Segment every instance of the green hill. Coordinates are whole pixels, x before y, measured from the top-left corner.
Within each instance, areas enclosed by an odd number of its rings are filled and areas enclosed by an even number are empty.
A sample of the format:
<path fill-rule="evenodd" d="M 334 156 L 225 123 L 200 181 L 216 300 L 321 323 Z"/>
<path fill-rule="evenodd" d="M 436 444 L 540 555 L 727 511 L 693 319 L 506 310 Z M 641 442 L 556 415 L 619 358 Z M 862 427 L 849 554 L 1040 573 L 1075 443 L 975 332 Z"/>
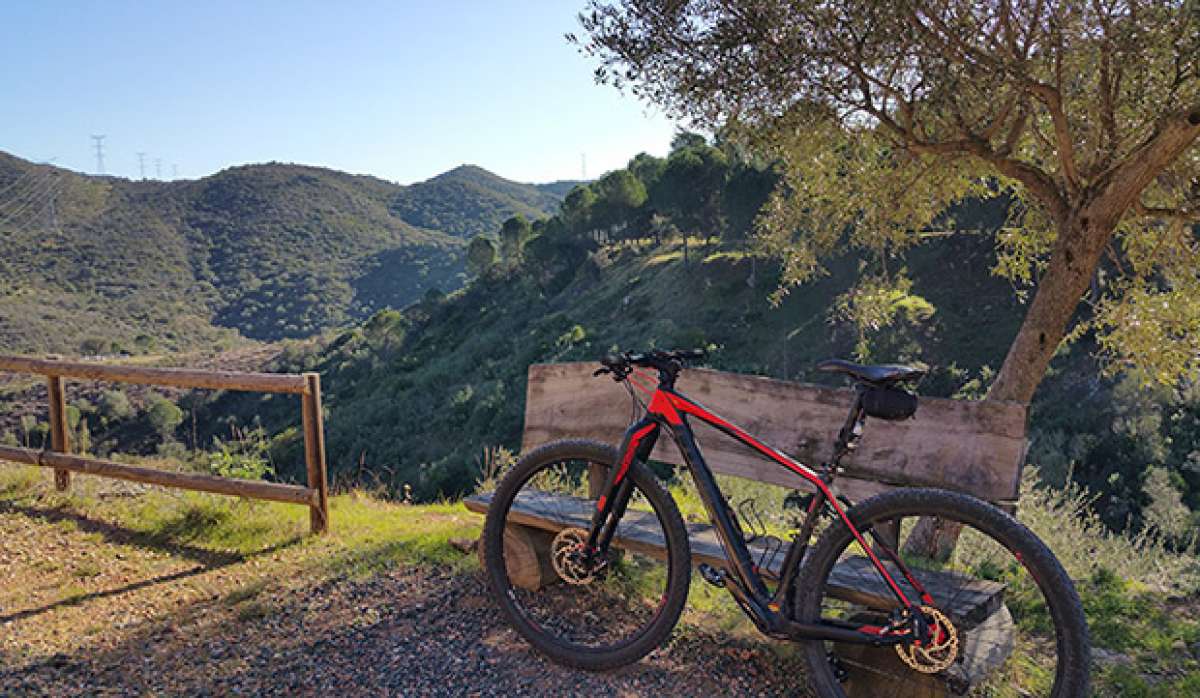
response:
<path fill-rule="evenodd" d="M 475 235 L 496 232 L 505 219 L 517 214 L 533 219 L 553 213 L 573 183 L 561 182 L 538 186 L 512 182 L 476 166 L 463 165 L 424 182 L 406 187 L 392 203 L 392 211 L 411 225 L 439 230 L 454 236 L 468 238 Z"/>
<path fill-rule="evenodd" d="M 461 285 L 463 231 L 496 230 L 502 217 L 517 211 L 536 218 L 558 201 L 555 194 L 505 180 L 477 168 L 464 168 L 410 187 L 320 168 L 275 163 L 236 167 L 196 181 L 162 182 L 86 176 L 0 154 L 0 350 L 101 354 L 157 348 L 177 350 L 230 341 L 241 335 L 258 340 L 303 337 L 365 317 L 383 307 L 408 305 L 432 289 L 448 291 Z M 454 223 L 441 227 L 431 218 L 422 223 L 410 212 L 422 210 L 420 201 Z"/>

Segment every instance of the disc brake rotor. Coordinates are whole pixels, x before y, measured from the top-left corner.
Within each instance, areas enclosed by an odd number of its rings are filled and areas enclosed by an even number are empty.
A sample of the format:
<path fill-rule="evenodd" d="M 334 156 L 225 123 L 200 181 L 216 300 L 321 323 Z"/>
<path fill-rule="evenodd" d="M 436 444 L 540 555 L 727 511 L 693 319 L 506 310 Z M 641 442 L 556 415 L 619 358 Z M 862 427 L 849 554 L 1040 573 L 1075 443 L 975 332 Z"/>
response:
<path fill-rule="evenodd" d="M 939 610 L 930 606 L 923 606 L 921 610 L 929 621 L 931 638 L 929 643 L 925 645 L 911 644 L 907 646 L 900 644 L 894 645 L 896 651 L 902 661 L 914 670 L 922 673 L 933 674 L 943 671 L 952 665 L 958 654 L 958 637 L 956 628 L 947 616 Z"/>
<path fill-rule="evenodd" d="M 588 532 L 579 528 L 565 528 L 556 535 L 551 546 L 551 562 L 556 572 L 564 582 L 574 585 L 585 585 L 594 580 L 597 567 L 593 564 L 589 564 L 586 555 Z"/>

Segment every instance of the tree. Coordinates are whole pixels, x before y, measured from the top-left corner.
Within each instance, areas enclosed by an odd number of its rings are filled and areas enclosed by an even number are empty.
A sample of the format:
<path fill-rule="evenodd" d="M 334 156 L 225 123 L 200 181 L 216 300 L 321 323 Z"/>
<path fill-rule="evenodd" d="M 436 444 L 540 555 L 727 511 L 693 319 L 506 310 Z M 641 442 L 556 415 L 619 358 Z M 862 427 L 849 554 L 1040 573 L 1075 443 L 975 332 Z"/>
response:
<path fill-rule="evenodd" d="M 489 238 L 482 236 L 475 236 L 468 245 L 466 262 L 468 273 L 477 276 L 482 275 L 494 265 L 496 260 L 496 246 Z"/>
<path fill-rule="evenodd" d="M 729 168 L 727 158 L 723 152 L 702 142 L 674 150 L 668 159 L 666 165 L 651 194 L 651 205 L 654 209 L 666 212 L 681 229 L 690 233 L 698 233 L 707 238 L 722 233 L 723 226 L 722 196 L 724 183 Z"/>
<path fill-rule="evenodd" d="M 640 181 L 647 191 L 652 188 L 661 176 L 666 166 L 666 160 L 642 152 L 631 159 L 626 168 Z"/>
<path fill-rule="evenodd" d="M 578 236 L 584 235 L 591 230 L 591 219 L 592 209 L 596 201 L 596 194 L 589 185 L 578 185 L 567 194 L 561 207 L 561 214 L 563 221 L 570 232 Z"/>
<path fill-rule="evenodd" d="M 1200 369 L 1200 242 L 1191 226 L 1200 218 L 1200 1 L 1156 0 L 1146 3 L 1056 0 L 846 2 L 717 0 L 670 3 L 592 0 L 580 20 L 590 36 L 583 50 L 601 61 L 597 76 L 714 131 L 734 132 L 780 159 L 783 177 L 764 218 L 762 244 L 784 259 L 786 282 L 800 282 L 820 272 L 820 258 L 846 246 L 895 253 L 918 241 L 952 203 L 972 195 L 1005 194 L 1013 199 L 1010 224 L 997 233 L 1003 271 L 1038 286 L 1021 327 L 988 393 L 988 399 L 1030 401 L 1102 261 L 1110 278 L 1091 321 L 1110 358 L 1140 363 L 1162 382 Z"/>
<path fill-rule="evenodd" d="M 147 419 L 152 428 L 165 440 L 172 436 L 183 420 L 183 411 L 168 399 L 159 396 L 153 398 L 147 410 Z"/>
<path fill-rule="evenodd" d="M 670 150 L 672 153 L 681 150 L 706 146 L 707 142 L 705 138 L 702 134 L 680 129 L 673 136 L 670 145 Z"/>
<path fill-rule="evenodd" d="M 523 216 L 519 214 L 504 221 L 500 231 L 500 246 L 501 256 L 508 268 L 515 268 L 520 262 L 523 246 L 529 238 L 532 230 L 529 221 Z"/>
<path fill-rule="evenodd" d="M 106 422 L 122 420 L 131 417 L 134 411 L 126 394 L 119 390 L 113 389 L 102 392 L 98 402 L 100 417 Z"/>
<path fill-rule="evenodd" d="M 647 194 L 645 185 L 628 168 L 610 172 L 603 176 L 594 186 L 597 193 L 597 200 L 594 205 L 594 213 L 593 220 L 595 225 L 608 228 L 628 221 L 634 217 L 635 211 L 646 202 Z"/>

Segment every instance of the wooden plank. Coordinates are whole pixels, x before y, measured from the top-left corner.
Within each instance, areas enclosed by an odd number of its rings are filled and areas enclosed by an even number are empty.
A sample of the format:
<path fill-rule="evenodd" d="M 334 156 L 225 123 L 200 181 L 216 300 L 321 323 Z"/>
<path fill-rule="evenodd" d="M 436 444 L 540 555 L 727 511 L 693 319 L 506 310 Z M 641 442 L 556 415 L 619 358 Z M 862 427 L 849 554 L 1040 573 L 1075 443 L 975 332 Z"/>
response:
<path fill-rule="evenodd" d="M 322 533 L 328 530 L 329 522 L 325 447 L 319 373 L 306 373 L 304 376 L 307 386 L 306 394 L 302 397 L 302 422 L 304 433 L 307 478 L 308 488 L 318 494 L 310 510 L 310 528 L 313 533 Z"/>
<path fill-rule="evenodd" d="M 36 359 L 27 357 L 0 356 L 0 371 L 39 374 L 49 376 L 192 388 L 278 393 L 304 394 L 308 388 L 305 377 L 301 375 L 166 368 L 156 368 Z"/>
<path fill-rule="evenodd" d="M 65 397 L 61 378 L 57 376 L 47 377 L 51 447 L 55 451 L 61 453 L 68 453 L 70 448 L 66 410 Z M 55 469 L 55 483 L 57 491 L 65 491 L 69 488 L 70 480 L 70 472 L 62 469 Z"/>
<path fill-rule="evenodd" d="M 1004 585 L 944 571 L 913 570 L 915 576 L 936 599 L 951 599 L 950 604 L 942 609 L 951 614 L 967 628 L 982 622 L 1002 605 Z M 511 522 L 554 532 L 569 527 L 588 528 L 593 506 L 589 500 L 546 493 L 521 492 L 508 515 Z M 890 609 L 897 606 L 896 600 L 884 581 L 865 557 L 851 557 L 836 565 L 830 576 L 830 593 L 837 598 L 877 609 Z M 651 512 L 626 511 L 613 540 L 618 546 L 660 558 L 666 554 L 660 526 Z M 689 524 L 688 529 L 693 564 L 706 563 L 715 567 L 728 567 L 728 560 L 712 526 Z M 493 493 L 484 493 L 464 499 L 464 504 L 468 510 L 485 515 Z M 764 567 L 778 577 L 784 556 L 781 551 L 766 561 Z M 904 591 L 914 599 L 919 596 L 893 567 L 891 571 Z M 752 544 L 751 553 L 756 560 L 761 559 L 763 548 Z"/>
<path fill-rule="evenodd" d="M 107 460 L 8 446 L 0 446 L 0 459 L 30 465 L 49 467 L 81 473 L 177 488 L 297 504 L 314 505 L 319 494 L 313 489 L 287 484 L 219 477 L 201 474 L 173 472 L 112 462 Z"/>
<path fill-rule="evenodd" d="M 899 422 L 870 419 L 857 451 L 843 461 L 846 474 L 838 479 L 839 488 L 856 501 L 894 486 L 934 486 L 968 492 L 995 502 L 1013 502 L 1017 496 L 1024 456 L 1027 406 L 1018 402 L 966 401 L 922 397 L 915 419 Z M 831 458 L 834 441 L 852 402 L 853 391 L 701 369 L 689 369 L 680 374 L 679 391 L 803 463 L 816 464 Z M 540 444 L 560 438 L 590 438 L 617 444 L 630 419 L 629 398 L 623 387 L 606 378 L 593 378 L 594 363 L 536 364 L 529 367 L 523 449 L 528 450 Z M 807 486 L 802 478 L 697 421 L 691 420 L 709 466 L 716 472 L 794 488 Z M 670 439 L 660 439 L 652 458 L 681 465 L 682 460 Z"/>

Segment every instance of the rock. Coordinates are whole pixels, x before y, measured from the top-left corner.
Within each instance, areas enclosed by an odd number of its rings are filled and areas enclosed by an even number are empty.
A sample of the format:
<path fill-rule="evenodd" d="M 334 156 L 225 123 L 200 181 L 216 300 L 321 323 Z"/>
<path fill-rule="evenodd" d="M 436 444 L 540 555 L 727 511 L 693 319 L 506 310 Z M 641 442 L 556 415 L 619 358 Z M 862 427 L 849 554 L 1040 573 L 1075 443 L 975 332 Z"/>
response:
<path fill-rule="evenodd" d="M 1132 665 L 1133 659 L 1125 654 L 1100 647 L 1092 647 L 1092 658 L 1094 662 L 1099 663 L 1121 665 Z"/>
<path fill-rule="evenodd" d="M 462 552 L 468 554 L 475 551 L 478 544 L 478 539 L 476 538 L 469 539 L 459 538 L 453 538 L 449 540 L 450 545 Z"/>

